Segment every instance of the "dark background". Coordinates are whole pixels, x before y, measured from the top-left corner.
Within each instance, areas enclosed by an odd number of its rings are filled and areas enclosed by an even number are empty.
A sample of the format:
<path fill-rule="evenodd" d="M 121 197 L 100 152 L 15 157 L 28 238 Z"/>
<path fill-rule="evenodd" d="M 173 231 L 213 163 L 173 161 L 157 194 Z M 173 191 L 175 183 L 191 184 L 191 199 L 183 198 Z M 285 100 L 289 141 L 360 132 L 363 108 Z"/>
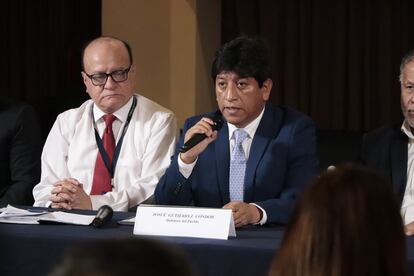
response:
<path fill-rule="evenodd" d="M 272 54 L 274 85 L 271 100 L 276 104 L 289 105 L 311 116 L 322 130 L 354 131 L 363 132 L 390 123 L 401 123 L 398 76 L 400 59 L 409 50 L 414 48 L 414 22 L 411 15 L 414 10 L 414 0 L 387 0 L 381 1 L 351 0 L 222 0 L 222 43 L 240 34 L 256 35 L 266 39 Z M 85 41 L 101 33 L 101 0 L 37 0 L 33 1 L 15 0 L 2 3 L 0 14 L 1 41 L 0 45 L 1 69 L 0 93 L 32 104 L 37 110 L 42 120 L 44 136 L 46 136 L 57 114 L 69 108 L 77 106 L 87 98 L 80 74 L 80 49 Z"/>
<path fill-rule="evenodd" d="M 46 137 L 57 115 L 64 110 L 78 106 L 89 97 L 86 93 L 81 76 L 80 53 L 82 45 L 88 40 L 101 34 L 101 0 L 14 0 L 2 2 L 0 10 L 0 32 L 1 36 L 0 49 L 0 58 L 1 62 L 0 73 L 1 78 L 0 85 L 0 94 L 32 104 L 38 112 L 43 130 L 43 136 Z"/>

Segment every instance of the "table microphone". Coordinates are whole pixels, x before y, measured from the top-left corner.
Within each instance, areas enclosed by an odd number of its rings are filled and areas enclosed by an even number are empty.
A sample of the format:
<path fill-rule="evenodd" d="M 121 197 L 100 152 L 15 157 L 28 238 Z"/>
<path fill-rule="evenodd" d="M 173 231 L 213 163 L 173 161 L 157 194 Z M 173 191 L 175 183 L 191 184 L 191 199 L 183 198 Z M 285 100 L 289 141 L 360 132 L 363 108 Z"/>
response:
<path fill-rule="evenodd" d="M 188 140 L 180 149 L 180 153 L 184 153 L 189 150 L 195 146 L 207 137 L 205 134 L 201 133 L 197 133 Z M 223 125 L 224 122 L 220 111 L 217 111 L 212 119 L 214 124 L 212 125 L 212 129 L 213 131 L 218 130 L 216 131 L 220 130 Z"/>
<path fill-rule="evenodd" d="M 105 224 L 112 218 L 113 214 L 113 210 L 110 206 L 106 205 L 102 205 L 98 210 L 96 216 L 92 222 L 92 225 L 97 228 L 99 228 L 103 226 Z"/>

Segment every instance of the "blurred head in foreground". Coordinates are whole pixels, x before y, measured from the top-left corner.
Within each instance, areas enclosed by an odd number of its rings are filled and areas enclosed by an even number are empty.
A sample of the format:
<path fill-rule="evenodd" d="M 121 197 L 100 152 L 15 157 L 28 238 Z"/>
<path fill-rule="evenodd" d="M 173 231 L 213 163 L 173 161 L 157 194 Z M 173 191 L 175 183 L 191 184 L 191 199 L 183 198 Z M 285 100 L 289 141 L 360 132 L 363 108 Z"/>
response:
<path fill-rule="evenodd" d="M 162 276 L 166 275 L 175 276 L 191 276 L 193 273 L 188 260 L 180 250 L 173 245 L 153 240 L 134 237 L 122 239 L 104 240 L 85 243 L 67 252 L 60 263 L 53 269 L 49 276 L 109 276 L 132 275 L 141 275 Z"/>
<path fill-rule="evenodd" d="M 346 276 L 407 275 L 406 269 L 405 238 L 398 204 L 388 183 L 375 173 L 364 168 L 353 165 L 344 166 L 325 172 L 315 179 L 313 183 L 303 195 L 287 228 L 282 245 L 275 258 L 269 275 L 332 276 Z"/>

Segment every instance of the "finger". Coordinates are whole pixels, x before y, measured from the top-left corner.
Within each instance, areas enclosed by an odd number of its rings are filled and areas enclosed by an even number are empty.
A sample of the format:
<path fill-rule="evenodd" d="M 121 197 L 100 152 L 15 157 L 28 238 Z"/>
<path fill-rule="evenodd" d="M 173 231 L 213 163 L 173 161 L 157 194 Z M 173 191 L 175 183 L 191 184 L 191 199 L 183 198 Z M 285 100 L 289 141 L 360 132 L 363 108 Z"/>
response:
<path fill-rule="evenodd" d="M 58 208 L 70 210 L 72 209 L 71 205 L 67 203 L 63 202 L 61 203 L 54 203 L 50 206 L 53 208 Z"/>
<path fill-rule="evenodd" d="M 62 186 L 65 182 L 65 180 L 60 180 L 58 181 L 53 184 L 55 187 L 58 186 Z"/>
<path fill-rule="evenodd" d="M 77 188 L 72 185 L 64 185 L 62 186 L 58 186 L 52 189 L 51 193 L 53 194 L 64 193 L 75 193 L 77 192 Z"/>
<path fill-rule="evenodd" d="M 53 203 L 57 203 L 68 202 L 68 203 L 73 201 L 73 199 L 70 195 L 70 194 L 63 193 L 59 193 L 55 195 L 52 195 L 50 198 L 50 199 Z"/>
<path fill-rule="evenodd" d="M 49 206 L 52 208 L 57 208 L 57 209 L 62 207 L 59 206 L 61 205 L 57 203 L 53 203 Z"/>
<path fill-rule="evenodd" d="M 241 218 L 237 219 L 235 222 L 235 226 L 237 227 L 241 227 L 246 225 L 247 223 L 247 221 L 245 219 Z"/>
<path fill-rule="evenodd" d="M 204 117 L 199 121 L 204 122 L 212 126 L 213 124 L 214 126 L 214 121 L 210 118 L 206 117 Z"/>
<path fill-rule="evenodd" d="M 190 135 L 192 136 L 197 133 L 205 134 L 207 136 L 211 136 L 212 132 L 213 132 L 212 128 L 213 124 L 212 120 L 208 118 L 202 118 L 200 121 L 191 128 L 189 129 L 188 134 L 192 134 Z"/>
<path fill-rule="evenodd" d="M 67 181 L 68 182 L 72 184 L 77 186 L 81 184 L 77 179 L 72 178 L 68 178 L 66 179 Z"/>
<path fill-rule="evenodd" d="M 57 194 L 62 192 L 67 193 L 76 193 L 77 189 L 78 188 L 71 186 L 73 185 L 64 185 L 60 186 L 56 186 L 56 187 L 52 189 L 51 193 L 53 194 Z"/>
<path fill-rule="evenodd" d="M 49 199 L 51 201 L 53 202 L 51 203 L 59 203 L 64 202 L 64 199 L 61 197 L 56 195 L 52 195 Z"/>
<path fill-rule="evenodd" d="M 64 202 L 66 202 L 70 203 L 74 201 L 74 196 L 70 193 L 65 193 L 63 192 L 56 195 L 56 196 L 61 198 L 61 200 L 62 198 Z"/>
<path fill-rule="evenodd" d="M 76 193 L 78 189 L 79 186 L 75 184 L 69 183 L 71 182 L 67 182 L 65 183 L 61 186 L 63 190 L 63 192 L 67 192 Z"/>
<path fill-rule="evenodd" d="M 226 204 L 221 208 L 228 209 L 232 209 L 232 203 L 231 202 Z"/>

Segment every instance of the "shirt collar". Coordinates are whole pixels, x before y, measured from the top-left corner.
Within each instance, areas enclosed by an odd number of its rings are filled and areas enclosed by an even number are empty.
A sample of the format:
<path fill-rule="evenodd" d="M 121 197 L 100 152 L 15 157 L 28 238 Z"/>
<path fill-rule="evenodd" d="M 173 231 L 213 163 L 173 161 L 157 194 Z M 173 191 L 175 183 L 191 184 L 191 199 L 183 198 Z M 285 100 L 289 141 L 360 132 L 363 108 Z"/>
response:
<path fill-rule="evenodd" d="M 253 138 L 260 122 L 263 116 L 265 108 L 263 108 L 263 110 L 261 112 L 258 117 L 257 117 L 245 127 L 243 129 L 248 133 L 248 137 Z M 234 132 L 237 128 L 236 126 L 230 123 L 227 123 L 229 132 L 229 140 L 231 140 Z"/>
<path fill-rule="evenodd" d="M 134 96 L 132 96 L 126 104 L 119 109 L 113 113 L 117 119 L 118 120 L 122 123 L 126 121 L 129 111 L 132 105 L 133 99 Z M 101 110 L 95 103 L 93 106 L 93 113 L 94 115 L 95 123 L 99 121 L 106 113 Z"/>

